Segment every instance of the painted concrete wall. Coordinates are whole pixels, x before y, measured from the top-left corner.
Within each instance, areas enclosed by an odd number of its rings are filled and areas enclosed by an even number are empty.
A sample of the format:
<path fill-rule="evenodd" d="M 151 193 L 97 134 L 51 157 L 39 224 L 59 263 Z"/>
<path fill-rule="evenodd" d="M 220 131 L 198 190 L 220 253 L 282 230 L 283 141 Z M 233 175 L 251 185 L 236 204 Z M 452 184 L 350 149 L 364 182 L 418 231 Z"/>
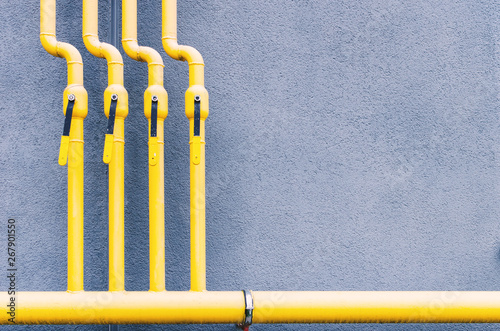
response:
<path fill-rule="evenodd" d="M 211 102 L 207 128 L 207 283 L 210 290 L 500 290 L 500 150 L 498 62 L 499 8 L 497 1 L 436 0 L 310 1 L 179 0 L 179 40 L 200 50 L 206 60 L 206 84 Z M 22 290 L 66 290 L 66 169 L 57 165 L 58 147 L 63 125 L 62 92 L 66 84 L 66 62 L 46 54 L 39 41 L 39 5 L 36 0 L 0 1 L 1 40 L 0 85 L 0 219 L 2 229 L 10 216 L 18 221 L 18 287 Z M 184 114 L 184 92 L 187 87 L 187 65 L 167 58 L 161 47 L 160 1 L 141 1 L 138 40 L 161 51 L 165 64 L 165 86 L 169 94 L 169 115 L 166 122 L 166 266 L 168 291 L 189 289 L 189 230 L 188 123 Z M 58 1 L 57 38 L 74 44 L 83 55 L 90 110 L 85 125 L 85 289 L 107 290 L 107 167 L 101 160 L 106 123 L 102 95 L 107 83 L 106 62 L 88 54 L 81 39 L 81 2 Z M 142 110 L 142 95 L 147 83 L 147 66 L 125 57 L 125 84 L 130 96 L 130 113 L 126 122 L 126 290 L 148 290 L 147 123 Z M 256 325 L 251 330 L 445 330 L 451 325 Z M 213 326 L 123 326 L 122 330 L 236 330 L 232 325 Z M 107 41 L 108 1 L 100 1 L 101 39 Z M 6 269 L 6 231 L 0 230 L 0 269 Z M 455 330 L 498 329 L 496 325 L 454 325 Z M 107 330 L 107 326 L 63 327 L 52 330 Z M 0 276 L 0 287 L 5 291 L 6 279 Z M 11 328 L 44 330 L 48 327 Z"/>

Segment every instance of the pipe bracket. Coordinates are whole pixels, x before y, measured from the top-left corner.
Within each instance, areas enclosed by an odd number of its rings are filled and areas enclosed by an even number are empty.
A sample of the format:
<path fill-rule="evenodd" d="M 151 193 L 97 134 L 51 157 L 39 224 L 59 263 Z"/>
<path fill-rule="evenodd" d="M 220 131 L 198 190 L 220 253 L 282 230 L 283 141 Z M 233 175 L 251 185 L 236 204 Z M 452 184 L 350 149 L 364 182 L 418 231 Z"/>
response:
<path fill-rule="evenodd" d="M 249 330 L 249 327 L 252 323 L 254 306 L 252 292 L 249 290 L 243 290 L 244 297 L 245 301 L 245 319 L 243 323 L 238 324 L 238 325 L 242 330 L 247 331 Z"/>

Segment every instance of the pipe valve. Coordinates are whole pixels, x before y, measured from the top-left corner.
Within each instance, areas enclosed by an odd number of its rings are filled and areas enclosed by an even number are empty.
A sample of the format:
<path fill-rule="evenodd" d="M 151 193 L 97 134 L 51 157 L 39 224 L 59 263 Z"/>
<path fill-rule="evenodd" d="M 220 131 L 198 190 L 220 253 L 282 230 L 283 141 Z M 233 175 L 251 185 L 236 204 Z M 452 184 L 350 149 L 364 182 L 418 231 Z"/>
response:
<path fill-rule="evenodd" d="M 62 137 L 61 138 L 59 156 L 58 163 L 62 166 L 66 165 L 68 156 L 70 138 L 69 137 L 72 117 L 74 104 L 76 99 L 74 94 L 70 94 L 68 97 L 68 102 L 66 110 L 65 119 Z"/>
<path fill-rule="evenodd" d="M 113 94 L 111 97 L 111 101 L 107 127 L 105 139 L 103 159 L 103 163 L 109 164 L 111 160 L 113 147 L 114 135 L 113 136 L 114 130 L 114 126 L 116 110 L 118 98 L 118 94 Z"/>
<path fill-rule="evenodd" d="M 158 98 L 155 94 L 152 97 L 151 111 L 150 126 L 149 149 L 149 162 L 151 166 L 157 165 L 158 151 L 158 144 L 157 129 L 158 107 Z"/>
<path fill-rule="evenodd" d="M 192 143 L 193 145 L 193 158 L 192 162 L 196 165 L 200 164 L 201 152 L 201 136 L 200 131 L 201 113 L 200 106 L 201 98 L 199 94 L 194 97 L 194 122 Z"/>

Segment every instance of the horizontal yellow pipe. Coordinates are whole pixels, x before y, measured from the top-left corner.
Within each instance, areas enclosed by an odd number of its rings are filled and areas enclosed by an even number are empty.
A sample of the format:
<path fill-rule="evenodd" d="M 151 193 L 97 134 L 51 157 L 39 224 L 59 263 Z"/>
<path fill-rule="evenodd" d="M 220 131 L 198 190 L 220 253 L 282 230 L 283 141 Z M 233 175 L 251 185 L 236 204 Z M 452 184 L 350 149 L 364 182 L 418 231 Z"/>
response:
<path fill-rule="evenodd" d="M 316 291 L 310 292 L 258 292 L 253 292 L 255 309 L 253 323 L 449 323 L 500 322 L 500 292 L 417 291 L 413 292 L 405 291 L 353 291 L 331 292 Z"/>
<path fill-rule="evenodd" d="M 231 323 L 244 320 L 244 300 L 242 292 L 96 292 L 18 292 L 16 296 L 15 320 L 16 324 L 146 324 L 210 323 Z M 0 315 L 0 324 L 9 324 L 8 318 L 11 318 L 7 304 L 9 300 L 7 293 L 3 292 L 0 296 Z"/>
<path fill-rule="evenodd" d="M 500 292 L 459 292 L 445 291 L 425 292 L 355 291 L 343 292 L 324 291 L 308 292 L 271 292 L 253 291 L 254 306 L 253 323 L 469 323 L 473 322 L 500 323 Z M 245 310 L 243 291 L 231 292 L 77 292 L 18 292 L 15 298 L 15 321 L 19 324 L 140 324 L 239 323 L 244 320 Z M 5 304 L 0 306 L 1 324 L 8 324 L 10 307 Z M 4 291 L 0 296 L 0 302 L 9 303 L 9 297 Z"/>

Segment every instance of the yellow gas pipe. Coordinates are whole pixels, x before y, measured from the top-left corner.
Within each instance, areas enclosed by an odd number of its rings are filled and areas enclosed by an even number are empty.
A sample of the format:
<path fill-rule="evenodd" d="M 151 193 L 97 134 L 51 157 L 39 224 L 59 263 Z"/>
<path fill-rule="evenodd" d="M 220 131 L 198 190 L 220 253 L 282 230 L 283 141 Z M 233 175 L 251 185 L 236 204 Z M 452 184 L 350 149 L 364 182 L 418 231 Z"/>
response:
<path fill-rule="evenodd" d="M 150 270 L 150 291 L 165 291 L 165 242 L 164 217 L 164 121 L 168 113 L 168 95 L 163 86 L 163 61 L 159 53 L 151 48 L 138 45 L 137 36 L 137 0 L 122 0 L 122 44 L 125 51 L 132 59 L 148 63 L 149 79 L 148 87 L 144 94 L 144 113 L 148 120 L 149 170 L 149 206 Z"/>
<path fill-rule="evenodd" d="M 339 292 L 318 291 L 308 292 L 267 292 L 253 291 L 254 300 L 253 323 L 480 323 L 500 323 L 500 292 L 403 292 L 371 291 L 359 292 L 355 291 Z M 225 292 L 208 291 L 202 292 L 149 292 L 21 292 L 16 295 L 17 305 L 15 310 L 16 324 L 139 324 L 162 323 L 168 324 L 193 323 L 241 323 L 245 317 L 245 302 L 241 291 Z M 9 307 L 4 303 L 0 308 L 0 324 L 9 324 Z M 0 296 L 0 302 L 9 303 L 9 296 L 4 291 Z"/>
<path fill-rule="evenodd" d="M 204 86 L 204 63 L 201 54 L 193 47 L 178 45 L 177 40 L 177 0 L 162 0 L 162 38 L 163 46 L 167 54 L 174 59 L 188 62 L 189 68 L 189 87 L 185 95 L 185 111 L 190 123 L 190 209 L 191 229 L 190 233 L 191 243 L 191 291 L 206 291 L 206 263 L 205 240 L 205 121 L 209 112 L 209 100 L 208 93 Z"/>
<path fill-rule="evenodd" d="M 128 95 L 123 85 L 123 62 L 122 57 L 118 50 L 112 45 L 100 42 L 98 36 L 98 0 L 83 0 L 83 40 L 88 51 L 95 56 L 106 59 L 108 66 L 108 86 L 104 93 L 104 107 L 105 115 L 109 118 L 104 150 L 103 161 L 109 165 L 109 291 L 124 291 L 124 142 L 124 120 L 128 114 Z"/>
<path fill-rule="evenodd" d="M 83 84 L 83 65 L 81 56 L 78 50 L 70 44 L 56 41 L 56 0 L 41 0 L 40 4 L 41 12 L 40 39 L 45 50 L 52 55 L 66 59 L 68 68 L 68 84 L 63 93 L 63 113 L 68 117 L 65 122 L 65 129 L 61 141 L 59 157 L 59 164 L 64 165 L 68 162 L 68 291 L 83 291 L 83 196 L 84 192 L 83 185 L 83 168 L 84 152 L 83 121 L 87 115 L 88 109 L 88 96 Z M 67 115 L 67 110 L 72 113 Z"/>
<path fill-rule="evenodd" d="M 69 235 L 68 264 L 68 292 L 17 292 L 15 299 L 16 307 L 5 305 L 0 306 L 0 324 L 13 324 L 9 320 L 14 313 L 16 324 L 93 324 L 146 323 L 240 323 L 245 317 L 248 306 L 242 292 L 205 292 L 204 231 L 199 231 L 201 227 L 200 209 L 204 204 L 193 203 L 193 197 L 204 197 L 204 170 L 200 178 L 199 170 L 204 169 L 203 122 L 208 113 L 208 96 L 203 87 L 203 66 L 198 53 L 191 48 L 177 45 L 173 34 L 165 34 L 165 19 L 164 24 L 164 44 L 166 49 L 179 59 L 187 59 L 190 64 L 190 88 L 186 94 L 186 110 L 190 123 L 192 193 L 191 200 L 192 232 L 195 228 L 196 240 L 192 241 L 192 257 L 196 258 L 194 268 L 192 258 L 192 292 L 116 292 L 121 286 L 112 285 L 110 272 L 110 290 L 115 292 L 83 292 L 83 120 L 87 113 L 87 97 L 83 84 L 83 74 L 81 58 L 77 50 L 70 45 L 58 42 L 55 37 L 55 0 L 41 0 L 41 40 L 45 49 L 52 55 L 66 58 L 68 62 L 68 86 L 65 90 L 64 106 L 74 102 L 69 143 L 67 137 L 62 139 L 59 163 L 65 163 L 65 145 L 69 147 L 68 180 Z M 500 292 L 467 292 L 451 291 L 419 292 L 354 291 L 344 292 L 266 292 L 254 291 L 251 296 L 253 305 L 253 323 L 260 323 L 418 323 L 429 323 L 500 322 Z M 115 163 L 120 165 L 123 174 L 123 142 L 115 143 L 123 137 L 123 120 L 127 113 L 127 96 L 123 86 L 123 73 L 114 52 L 105 50 L 109 45 L 97 42 L 97 24 L 89 30 L 85 29 L 89 9 L 97 17 L 97 1 L 84 1 L 84 41 L 88 48 L 93 48 L 92 52 L 107 57 L 110 69 L 110 84 L 104 97 L 118 94 L 116 114 L 118 127 L 110 167 Z M 12 303 L 12 295 L 2 291 L 0 295 L 0 302 Z M 123 241 L 121 248 L 114 238 L 112 247 L 123 254 Z M 114 193 L 123 196 L 123 180 Z M 196 111 L 200 117 L 200 128 L 195 127 Z M 201 185 L 203 193 L 193 192 Z M 121 160 L 116 149 L 121 147 Z M 117 184 L 121 177 L 113 175 Z M 111 98 L 107 98 L 107 107 L 111 104 Z M 194 133 L 200 129 L 199 136 Z"/>

